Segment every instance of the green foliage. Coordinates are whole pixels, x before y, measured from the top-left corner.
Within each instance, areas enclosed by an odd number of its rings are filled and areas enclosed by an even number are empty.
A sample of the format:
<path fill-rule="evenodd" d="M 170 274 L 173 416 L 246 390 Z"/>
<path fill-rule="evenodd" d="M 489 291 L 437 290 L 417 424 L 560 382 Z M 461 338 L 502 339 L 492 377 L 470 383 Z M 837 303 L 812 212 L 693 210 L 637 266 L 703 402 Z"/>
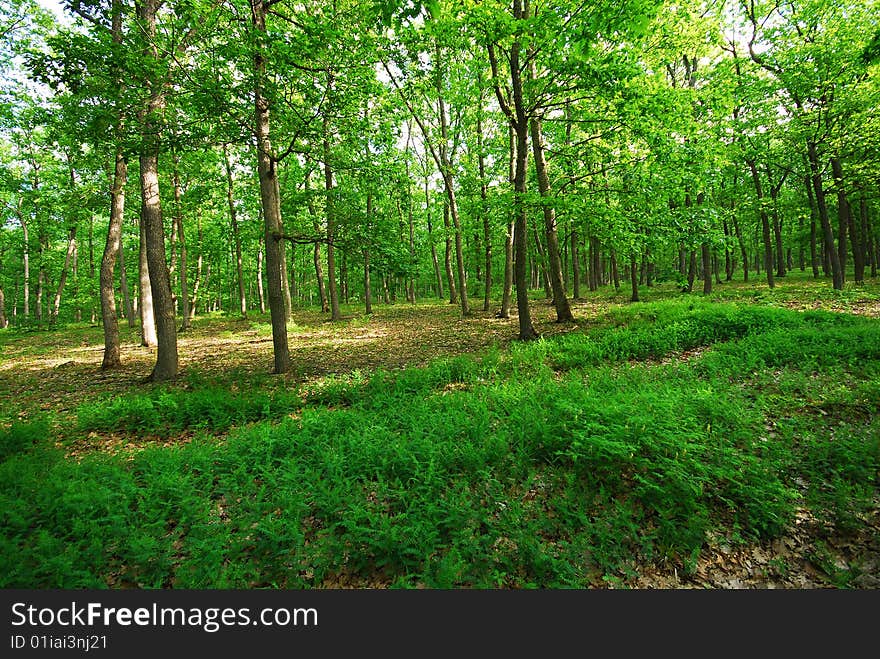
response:
<path fill-rule="evenodd" d="M 711 536 L 737 542 L 778 537 L 805 505 L 818 520 L 845 532 L 859 529 L 879 490 L 877 321 L 821 312 L 799 313 L 776 308 L 676 301 L 632 306 L 608 314 L 602 328 L 483 355 L 439 360 L 429 366 L 332 379 L 297 396 L 222 393 L 213 383 L 193 381 L 187 391 L 162 390 L 111 400 L 104 415 L 94 405 L 79 408 L 81 428 L 155 434 L 200 426 L 220 430 L 256 419 L 219 442 L 205 435 L 173 448 L 153 448 L 123 456 L 87 455 L 75 462 L 43 444 L 21 451 L 48 433 L 46 425 L 18 426 L 8 432 L 16 449 L 0 465 L 0 558 L 5 566 L 2 587 L 303 588 L 380 582 L 393 587 L 586 587 L 623 581 L 645 562 L 669 561 L 686 571 L 694 568 Z M 686 359 L 649 362 L 697 347 L 705 350 Z"/>
<path fill-rule="evenodd" d="M 144 434 L 167 434 L 189 429 L 209 429 L 215 431 L 222 431 L 234 426 L 258 420 L 277 417 L 299 406 L 301 401 L 295 392 L 281 391 L 270 393 L 262 391 L 249 391 L 245 393 L 209 385 L 205 387 L 187 391 L 163 387 L 147 394 L 136 394 L 120 396 L 111 400 L 80 405 L 77 410 L 78 428 L 83 431 L 123 431 Z"/>
<path fill-rule="evenodd" d="M 25 452 L 46 439 L 49 434 L 49 428 L 47 420 L 43 418 L 26 422 L 14 421 L 9 428 L 0 429 L 0 461 L 5 460 L 14 455 Z"/>

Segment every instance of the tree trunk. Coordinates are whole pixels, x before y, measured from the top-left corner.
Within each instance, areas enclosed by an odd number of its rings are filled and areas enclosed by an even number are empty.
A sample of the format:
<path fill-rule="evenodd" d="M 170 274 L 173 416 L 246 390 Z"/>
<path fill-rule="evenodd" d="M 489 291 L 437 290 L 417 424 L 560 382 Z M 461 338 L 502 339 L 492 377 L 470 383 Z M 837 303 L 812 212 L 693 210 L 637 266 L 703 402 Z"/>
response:
<path fill-rule="evenodd" d="M 123 307 L 129 329 L 135 327 L 135 318 L 136 312 L 134 306 L 133 296 L 130 293 L 128 282 L 125 258 L 124 243 L 120 235 L 119 248 L 117 262 L 119 266 L 120 284 L 120 290 L 123 300 Z"/>
<path fill-rule="evenodd" d="M 810 166 L 811 178 L 817 208 L 822 227 L 823 239 L 827 248 L 826 252 L 833 280 L 833 288 L 839 290 L 843 289 L 844 277 L 842 269 L 842 263 L 838 253 L 834 248 L 834 239 L 827 207 L 825 195 L 822 185 L 822 178 L 819 163 L 818 153 L 815 142 L 811 140 L 807 142 L 808 152 L 808 161 Z"/>
<path fill-rule="evenodd" d="M 372 313 L 372 294 L 370 276 L 370 251 L 369 246 L 365 246 L 363 250 L 364 264 L 364 290 L 365 312 L 368 315 Z M 366 210 L 367 227 L 369 228 L 372 220 L 373 208 L 373 199 L 372 190 L 367 193 Z"/>
<path fill-rule="evenodd" d="M 323 149 L 326 201 L 325 206 L 327 238 L 327 274 L 329 293 L 331 320 L 336 321 L 341 319 L 336 278 L 335 251 L 335 237 L 336 221 L 334 204 L 333 173 L 331 162 L 329 120 L 325 117 L 323 123 Z M 332 75 L 328 73 L 329 81 L 329 86 L 332 86 Z"/>
<path fill-rule="evenodd" d="M 451 232 L 451 225 L 449 215 L 449 210 L 448 201 L 444 201 L 443 214 L 445 233 L 445 256 L 444 263 L 447 282 L 450 293 L 449 300 L 449 304 L 458 304 L 458 293 L 452 268 L 452 240 L 450 236 Z"/>
<path fill-rule="evenodd" d="M 840 233 L 843 246 L 842 250 L 844 257 L 841 264 L 841 268 L 845 268 L 845 260 L 846 246 L 845 241 L 846 229 L 848 228 L 852 247 L 854 268 L 854 278 L 857 283 L 862 283 L 864 279 L 864 273 L 865 263 L 860 228 L 856 221 L 846 194 L 841 163 L 838 158 L 831 158 L 833 176 L 837 190 L 839 223 L 845 227 Z"/>
<path fill-rule="evenodd" d="M 431 218 L 429 187 L 429 179 L 427 175 L 425 177 L 425 189 L 426 219 L 434 274 L 436 285 L 436 290 L 435 292 L 439 299 L 445 298 L 443 284 L 436 248 L 433 238 L 433 228 Z"/>
<path fill-rule="evenodd" d="M 772 221 L 771 225 L 775 241 L 775 255 L 776 277 L 782 277 L 786 276 L 786 260 L 783 245 L 782 228 L 778 205 L 778 193 L 785 179 L 785 175 L 783 175 L 778 183 L 774 185 L 770 177 L 770 169 L 768 165 L 767 172 L 772 208 Z"/>
<path fill-rule="evenodd" d="M 178 369 L 177 339 L 172 294 L 166 259 L 164 230 L 159 188 L 159 136 L 161 128 L 160 112 L 165 106 L 164 81 L 155 78 L 147 81 L 150 94 L 144 106 L 138 113 L 142 141 L 139 154 L 141 193 L 141 222 L 149 285 L 151 294 L 157 346 L 157 359 L 149 379 L 154 382 L 175 379 Z M 162 0 L 146 0 L 136 8 L 146 42 L 143 57 L 147 63 L 155 63 L 160 56 L 156 42 L 156 20 Z"/>
<path fill-rule="evenodd" d="M 492 263 L 491 230 L 490 219 L 487 204 L 487 185 L 485 167 L 485 157 L 483 151 L 483 140 L 481 114 L 477 115 L 477 133 L 478 169 L 480 184 L 481 209 L 480 213 L 482 217 L 484 250 L 484 298 L 483 311 L 489 311 L 492 281 Z"/>
<path fill-rule="evenodd" d="M 516 289 L 519 331 L 518 340 L 526 341 L 540 338 L 533 325 L 529 305 L 527 282 L 528 249 L 527 232 L 527 210 L 524 197 L 527 191 L 528 119 L 525 108 L 521 74 L 520 53 L 522 46 L 521 39 L 518 34 L 510 48 L 509 59 L 513 109 L 505 102 L 499 86 L 495 85 L 496 96 L 509 119 L 515 135 L 514 208 L 514 284 Z M 528 18 L 528 11 L 524 11 L 523 0 L 513 0 L 512 11 L 514 20 L 519 21 Z M 497 64 L 493 46 L 489 45 L 489 55 L 493 71 L 493 77 L 497 79 Z"/>
<path fill-rule="evenodd" d="M 63 291 L 73 256 L 76 250 L 76 237 L 77 227 L 74 225 L 69 228 L 68 239 L 68 245 L 64 262 L 50 312 L 50 323 L 56 323 L 60 309 L 60 304 Z"/>
<path fill-rule="evenodd" d="M 549 280 L 546 254 L 537 229 L 533 225 L 533 234 L 536 252 L 540 266 L 540 273 L 546 299 L 553 301 L 553 290 Z"/>
<path fill-rule="evenodd" d="M 706 295 L 711 294 L 712 290 L 712 255 L 708 242 L 702 242 L 701 247 L 702 273 L 703 277 L 703 294 Z"/>
<path fill-rule="evenodd" d="M 632 253 L 630 257 L 630 265 L 631 295 L 631 302 L 639 302 L 639 286 L 636 262 L 636 254 Z"/>
<path fill-rule="evenodd" d="M 202 247 L 203 243 L 202 217 L 200 212 L 197 212 L 197 220 L 198 252 L 196 268 L 196 276 L 189 308 L 190 310 L 189 317 L 190 323 L 193 321 L 197 311 L 197 305 L 199 292 L 202 281 L 203 261 L 203 251 Z"/>
<path fill-rule="evenodd" d="M 23 215 L 19 206 L 18 216 L 22 227 L 23 235 L 23 316 L 27 319 L 30 315 L 30 258 L 29 241 L 28 224 Z"/>
<path fill-rule="evenodd" d="M 236 267 L 236 274 L 238 287 L 239 307 L 239 311 L 242 318 L 247 318 L 247 305 L 243 272 L 242 246 L 236 209 L 234 199 L 234 182 L 231 163 L 229 158 L 228 149 L 228 145 L 224 143 L 222 146 L 226 175 L 227 191 L 227 201 L 229 209 L 231 225 L 235 249 Z"/>
<path fill-rule="evenodd" d="M 689 252 L 687 272 L 687 292 L 689 293 L 693 292 L 693 286 L 696 276 L 696 251 L 692 249 Z"/>
<path fill-rule="evenodd" d="M 139 221 L 139 290 L 138 309 L 141 322 L 141 345 L 150 348 L 157 346 L 157 336 L 152 293 L 149 274 L 149 266 L 147 256 L 147 243 L 145 234 L 143 217 Z"/>
<path fill-rule="evenodd" d="M 515 215 L 510 220 L 506 222 L 504 250 L 505 257 L 504 268 L 504 280 L 501 307 L 496 317 L 509 318 L 513 285 L 514 253 L 514 243 Z M 514 187 L 516 166 L 516 135 L 512 125 L 508 126 L 509 147 L 508 170 L 508 180 L 510 185 Z"/>
<path fill-rule="evenodd" d="M 372 312 L 372 295 L 370 275 L 370 249 L 365 247 L 363 251 L 364 259 L 364 288 L 365 314 L 370 315 Z"/>
<path fill-rule="evenodd" d="M 816 221 L 817 213 L 813 195 L 813 191 L 809 173 L 804 175 L 804 182 L 808 197 L 808 202 L 810 210 L 810 260 L 813 277 L 818 279 L 819 275 L 819 263 L 817 247 L 817 225 Z"/>
<path fill-rule="evenodd" d="M 263 258 L 262 237 L 259 241 L 257 253 L 257 287 L 259 302 L 260 314 L 266 314 L 266 306 L 263 282 Z"/>
<path fill-rule="evenodd" d="M 146 243 L 146 255 L 149 277 L 149 288 L 152 293 L 153 309 L 157 342 L 157 359 L 150 377 L 151 381 L 163 381 L 175 379 L 178 369 L 178 359 L 177 340 L 174 311 L 165 253 L 164 234 L 158 180 L 158 144 L 147 148 L 140 156 L 140 171 L 142 204 L 141 215 Z"/>
<path fill-rule="evenodd" d="M 746 161 L 751 173 L 759 205 L 759 211 L 761 220 L 762 234 L 764 249 L 764 260 L 763 265 L 765 270 L 767 282 L 770 288 L 774 288 L 775 284 L 773 269 L 773 248 L 771 238 L 771 234 L 770 221 L 764 203 L 764 198 L 763 189 L 759 174 L 754 160 L 748 159 Z"/>
<path fill-rule="evenodd" d="M 615 290 L 619 290 L 620 286 L 620 281 L 616 256 L 616 251 L 613 249 L 611 249 L 610 254 L 610 261 L 612 282 L 614 286 Z"/>
<path fill-rule="evenodd" d="M 116 266 L 116 261 L 122 251 L 122 222 L 124 218 L 125 200 L 125 184 L 128 172 L 128 165 L 120 149 L 116 151 L 116 160 L 110 192 L 110 222 L 107 228 L 107 242 L 104 247 L 104 253 L 101 259 L 100 287 L 101 291 L 101 317 L 104 327 L 104 358 L 100 365 L 103 370 L 122 367 L 122 358 L 119 339 L 119 322 L 116 312 L 116 298 L 113 285 L 113 272 Z"/>
<path fill-rule="evenodd" d="M 258 50 L 254 53 L 254 68 L 256 76 L 255 95 L 255 118 L 261 203 L 263 211 L 269 303 L 273 338 L 274 373 L 283 374 L 289 370 L 290 362 L 285 308 L 282 287 L 282 269 L 284 262 L 280 237 L 283 233 L 277 170 L 277 162 L 273 159 L 270 137 L 269 101 L 263 95 L 262 87 L 266 72 L 266 64 L 264 54 Z M 251 0 L 252 21 L 254 29 L 264 38 L 266 34 L 265 16 L 267 8 L 263 0 Z"/>
<path fill-rule="evenodd" d="M 573 317 L 563 282 L 556 217 L 554 208 L 550 202 L 550 186 L 541 121 L 537 116 L 532 116 L 530 123 L 533 155 L 539 190 L 542 200 L 545 234 L 550 285 L 557 318 L 556 322 L 573 322 Z M 536 76 L 534 68 L 534 58 L 529 61 L 529 69 L 530 79 L 534 80 Z"/>
<path fill-rule="evenodd" d="M 181 332 L 192 328 L 191 321 L 188 274 L 188 258 L 181 199 L 182 194 L 177 167 L 177 157 L 175 153 L 174 176 L 175 214 L 173 221 L 177 228 L 177 238 L 180 249 L 180 262 L 179 277 L 181 308 Z"/>
<path fill-rule="evenodd" d="M 876 277 L 876 263 L 871 226 L 866 198 L 863 191 L 859 201 L 860 207 L 861 232 L 863 247 L 862 279 L 864 276 L 864 269 L 867 264 L 871 269 L 871 277 Z"/>

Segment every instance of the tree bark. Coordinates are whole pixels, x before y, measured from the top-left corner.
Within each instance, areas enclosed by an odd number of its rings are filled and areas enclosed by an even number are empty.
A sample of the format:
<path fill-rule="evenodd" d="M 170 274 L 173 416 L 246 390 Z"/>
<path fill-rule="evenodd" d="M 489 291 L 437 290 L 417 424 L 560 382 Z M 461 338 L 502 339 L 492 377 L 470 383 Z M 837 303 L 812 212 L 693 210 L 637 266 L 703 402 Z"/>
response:
<path fill-rule="evenodd" d="M 701 247 L 702 273 L 703 277 L 703 294 L 706 295 L 711 294 L 712 290 L 712 255 L 708 242 L 702 242 Z"/>
<path fill-rule="evenodd" d="M 166 259 L 164 231 L 159 186 L 159 161 L 161 120 L 159 115 L 165 105 L 164 81 L 153 78 L 148 81 L 149 97 L 138 113 L 142 140 L 139 156 L 141 192 L 141 221 L 149 283 L 148 287 L 151 293 L 157 346 L 157 359 L 149 379 L 154 382 L 175 379 L 178 371 L 178 353 L 173 301 Z M 146 0 L 136 8 L 146 40 L 143 56 L 147 62 L 154 62 L 160 56 L 155 42 L 157 14 L 161 5 L 161 0 Z"/>
<path fill-rule="evenodd" d="M 807 143 L 808 150 L 807 155 L 810 168 L 811 180 L 817 208 L 822 228 L 823 237 L 826 247 L 826 253 L 832 275 L 834 289 L 839 290 L 843 289 L 844 277 L 842 269 L 842 263 L 838 253 L 834 248 L 834 239 L 827 207 L 825 194 L 822 184 L 822 177 L 817 148 L 814 141 L 810 140 Z"/>
<path fill-rule="evenodd" d="M 763 189 L 759 174 L 754 160 L 748 159 L 746 161 L 751 173 L 758 201 L 761 221 L 763 243 L 764 249 L 764 267 L 769 288 L 774 288 L 775 284 L 773 269 L 773 248 L 771 240 L 771 231 L 769 218 L 764 203 L 764 196 Z"/>
<path fill-rule="evenodd" d="M 563 282 L 556 217 L 554 208 L 550 202 L 550 185 L 541 122 L 538 116 L 532 116 L 530 122 L 533 155 L 539 190 L 542 200 L 548 267 L 549 280 L 552 291 L 552 295 L 557 317 L 556 322 L 573 322 L 573 317 Z M 531 80 L 535 80 L 534 59 L 530 59 L 529 74 Z"/>
<path fill-rule="evenodd" d="M 287 329 L 287 325 L 282 288 L 281 269 L 284 265 L 281 240 L 275 236 L 284 235 L 281 215 L 277 169 L 277 162 L 273 159 L 270 137 L 270 104 L 263 92 L 263 80 L 266 74 L 266 62 L 263 53 L 259 49 L 254 52 L 254 68 L 256 76 L 255 95 L 255 117 L 258 167 L 261 202 L 263 213 L 269 302 L 273 339 L 274 373 L 283 374 L 289 370 L 290 362 Z M 263 0 L 251 0 L 252 23 L 255 31 L 265 38 L 266 32 L 265 16 L 267 8 Z"/>
<path fill-rule="evenodd" d="M 513 238 L 514 260 L 514 283 L 516 290 L 519 331 L 518 339 L 523 341 L 536 340 L 539 336 L 532 323 L 528 294 L 527 269 L 528 264 L 527 211 L 524 198 L 527 191 L 528 122 L 523 95 L 520 56 L 522 46 L 521 37 L 517 36 L 511 46 L 509 53 L 509 65 L 513 108 L 508 104 L 497 83 L 495 85 L 495 92 L 501 106 L 509 120 L 515 136 L 514 201 L 514 227 Z M 523 5 L 523 0 L 512 0 L 512 14 L 515 21 L 522 21 L 528 17 L 528 7 Z M 493 45 L 488 48 L 494 79 L 498 79 L 498 68 Z"/>
<path fill-rule="evenodd" d="M 68 244 L 64 262 L 50 312 L 50 323 L 56 323 L 60 309 L 60 304 L 63 291 L 66 281 L 71 262 L 76 250 L 76 238 L 77 228 L 75 225 L 69 228 L 68 237 Z"/>
<path fill-rule="evenodd" d="M 257 253 L 257 287 L 259 302 L 260 313 L 265 315 L 266 309 L 265 296 L 263 282 L 263 256 L 262 237 L 259 242 Z"/>
<path fill-rule="evenodd" d="M 452 267 L 452 250 L 451 227 L 448 201 L 444 201 L 443 211 L 443 215 L 445 234 L 445 253 L 444 264 L 447 283 L 450 294 L 449 299 L 449 304 L 457 304 L 459 299 L 458 296 L 458 290 L 456 285 Z"/>
<path fill-rule="evenodd" d="M 181 315 L 181 331 L 185 331 L 191 328 L 188 271 L 188 258 L 182 206 L 182 188 L 180 182 L 178 167 L 179 161 L 177 154 L 174 154 L 173 181 L 175 205 L 175 213 L 172 221 L 176 229 L 176 235 L 180 250 L 180 265 L 178 274 L 180 289 Z"/>
<path fill-rule="evenodd" d="M 429 190 L 429 178 L 426 173 L 424 186 L 425 194 L 426 220 L 432 260 L 433 269 L 436 285 L 436 294 L 440 300 L 444 298 L 443 281 L 439 264 L 436 247 L 433 237 L 433 227 L 431 219 L 430 197 Z"/>
<path fill-rule="evenodd" d="M 26 221 L 19 205 L 18 212 L 18 216 L 22 227 L 23 237 L 23 316 L 27 319 L 30 315 L 30 256 L 29 241 L 28 222 Z"/>
<path fill-rule="evenodd" d="M 242 318 L 247 318 L 247 305 L 244 280 L 243 270 L 242 247 L 239 226 L 234 199 L 234 182 L 231 163 L 230 161 L 227 144 L 223 144 L 222 148 L 226 173 L 227 193 L 227 201 L 229 209 L 231 225 L 235 249 L 237 286 L 238 284 L 239 311 Z"/>
<path fill-rule="evenodd" d="M 862 283 L 864 279 L 864 269 L 865 265 L 860 236 L 846 192 L 843 177 L 842 165 L 838 158 L 831 158 L 832 171 L 837 193 L 839 226 L 842 227 L 839 232 L 840 241 L 838 247 L 841 254 L 841 269 L 845 269 L 846 257 L 846 234 L 848 228 L 852 247 L 854 268 L 854 278 L 857 283 Z"/>
<path fill-rule="evenodd" d="M 481 209 L 484 249 L 484 298 L 483 311 L 489 311 L 492 281 L 492 256 L 490 219 L 487 204 L 487 185 L 485 167 L 485 156 L 483 150 L 482 118 L 478 113 L 476 126 L 477 134 L 478 169 L 480 184 Z"/>
<path fill-rule="evenodd" d="M 157 336 L 152 293 L 149 275 L 149 266 L 147 256 L 147 243 L 145 234 L 143 217 L 139 221 L 139 292 L 138 307 L 141 323 L 141 345 L 150 348 L 157 346 Z"/>
<path fill-rule="evenodd" d="M 331 165 L 329 122 L 326 116 L 323 123 L 323 148 L 326 201 L 325 205 L 327 245 L 327 274 L 329 293 L 331 320 L 336 321 L 341 319 L 336 278 L 335 247 L 336 220 L 333 195 L 334 191 L 332 163 Z M 332 86 L 332 76 L 330 76 L 331 84 Z"/>

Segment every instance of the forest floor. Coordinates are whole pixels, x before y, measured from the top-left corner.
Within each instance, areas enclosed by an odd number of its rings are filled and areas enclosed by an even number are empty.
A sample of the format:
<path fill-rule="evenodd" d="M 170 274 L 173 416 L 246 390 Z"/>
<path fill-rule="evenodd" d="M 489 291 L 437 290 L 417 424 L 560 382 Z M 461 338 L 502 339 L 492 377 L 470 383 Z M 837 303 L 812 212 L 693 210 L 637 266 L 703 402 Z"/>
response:
<path fill-rule="evenodd" d="M 516 338 L 517 318 L 496 318 L 497 302 L 490 311 L 482 311 L 482 300 L 472 300 L 473 315 L 462 319 L 459 306 L 434 302 L 378 304 L 370 317 L 354 305 L 343 305 L 344 320 L 333 323 L 317 309 L 295 309 L 289 328 L 292 371 L 284 376 L 269 376 L 272 364 L 272 333 L 266 315 L 250 314 L 246 320 L 217 314 L 197 318 L 193 329 L 179 334 L 180 378 L 174 386 L 186 389 L 195 380 L 211 379 L 245 395 L 250 387 L 268 389 L 296 386 L 307 389 L 310 383 L 337 376 L 425 365 L 438 358 L 506 349 Z M 0 421 L 50 414 L 60 443 L 72 454 L 94 451 L 125 451 L 152 444 L 168 446 L 191 439 L 192 432 L 182 432 L 176 437 L 134 437 L 123 432 L 89 433 L 87 437 L 76 437 L 76 411 L 78 406 L 153 387 L 145 382 L 155 359 L 155 350 L 139 346 L 138 332 L 122 322 L 122 368 L 109 372 L 100 371 L 103 344 L 100 326 L 83 323 L 59 330 L 0 333 Z M 695 569 L 683 574 L 676 566 L 662 562 L 640 566 L 628 576 L 606 583 L 610 587 L 639 588 L 839 588 L 835 575 L 858 565 L 858 575 L 845 583 L 847 588 L 880 588 L 880 500 L 876 500 L 864 526 L 855 533 L 831 534 L 805 510 L 798 514 L 795 525 L 770 542 L 731 547 L 721 539 L 703 548 Z M 762 284 L 727 283 L 715 288 L 714 300 L 743 302 L 801 310 L 816 309 L 880 318 L 880 288 L 875 283 L 834 292 L 827 281 L 814 282 L 802 276 L 779 281 L 775 291 Z M 626 290 L 587 293 L 588 298 L 572 301 L 575 323 L 556 324 L 554 308 L 545 300 L 536 300 L 532 308 L 535 327 L 544 338 L 603 326 L 605 314 L 613 307 L 627 305 Z M 360 588 L 388 586 L 378 575 L 374 581 L 342 578 L 325 582 L 322 587 Z M 641 289 L 646 300 L 682 297 L 680 291 L 660 285 L 653 290 Z M 817 551 L 817 532 L 823 536 Z"/>

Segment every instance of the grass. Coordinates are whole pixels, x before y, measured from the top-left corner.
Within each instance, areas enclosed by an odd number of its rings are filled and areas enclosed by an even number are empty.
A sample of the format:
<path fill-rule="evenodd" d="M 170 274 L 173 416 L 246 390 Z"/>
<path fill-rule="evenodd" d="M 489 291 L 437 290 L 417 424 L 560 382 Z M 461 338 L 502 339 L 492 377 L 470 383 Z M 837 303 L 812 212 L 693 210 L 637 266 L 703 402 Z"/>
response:
<path fill-rule="evenodd" d="M 826 310 L 797 311 L 728 294 L 728 301 L 688 297 L 612 307 L 591 319 L 588 330 L 434 359 L 422 365 L 352 370 L 283 384 L 255 374 L 226 377 L 192 372 L 177 386 L 135 388 L 103 402 L 85 399 L 68 412 L 75 421 L 59 428 L 60 411 L 28 415 L 0 429 L 0 586 L 48 588 L 319 588 L 331 587 L 462 588 L 579 588 L 636 585 L 651 571 L 675 569 L 696 579 L 719 546 L 742 550 L 790 538 L 794 528 L 810 528 L 803 557 L 773 556 L 766 569 L 789 578 L 797 561 L 807 561 L 823 574 L 823 587 L 856 587 L 871 562 L 853 560 L 843 569 L 833 551 L 839 539 L 876 545 L 880 463 L 880 320 Z M 82 436 L 129 436 L 138 450 L 82 450 Z M 150 435 L 166 438 L 162 445 L 137 443 Z"/>

